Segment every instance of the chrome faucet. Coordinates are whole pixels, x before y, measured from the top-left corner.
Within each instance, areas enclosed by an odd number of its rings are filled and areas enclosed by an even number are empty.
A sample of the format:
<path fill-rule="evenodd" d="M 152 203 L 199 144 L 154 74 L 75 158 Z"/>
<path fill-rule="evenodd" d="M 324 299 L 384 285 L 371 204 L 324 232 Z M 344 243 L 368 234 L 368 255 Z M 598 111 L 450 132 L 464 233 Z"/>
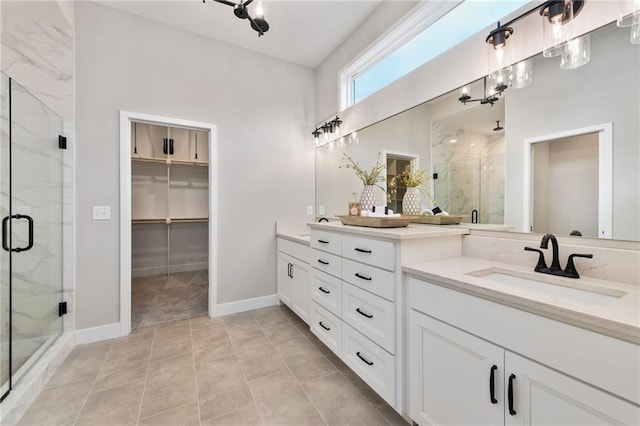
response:
<path fill-rule="evenodd" d="M 552 244 L 552 263 L 548 268 L 542 250 L 525 246 L 524 250 L 537 252 L 539 255 L 538 261 L 534 269 L 535 272 L 537 272 L 566 277 L 571 278 L 578 278 L 580 277 L 575 267 L 573 258 L 577 257 L 588 258 L 593 258 L 593 254 L 571 254 L 568 259 L 566 267 L 563 271 L 559 261 L 559 249 L 557 239 L 553 234 L 548 233 L 543 236 L 540 244 L 540 248 L 547 249 L 549 240 Z"/>

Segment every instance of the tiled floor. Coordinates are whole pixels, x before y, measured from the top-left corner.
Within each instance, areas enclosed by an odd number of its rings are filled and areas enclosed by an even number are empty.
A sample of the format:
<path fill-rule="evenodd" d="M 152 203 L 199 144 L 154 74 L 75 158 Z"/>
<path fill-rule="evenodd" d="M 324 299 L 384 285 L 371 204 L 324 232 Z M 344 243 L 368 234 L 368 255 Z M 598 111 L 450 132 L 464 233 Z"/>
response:
<path fill-rule="evenodd" d="M 31 426 L 52 425 L 256 425 L 385 425 L 408 424 L 319 341 L 302 321 L 286 307 L 274 307 L 213 319 L 204 317 L 136 330 L 128 337 L 76 347 L 19 423 Z"/>
<path fill-rule="evenodd" d="M 154 326 L 180 320 L 194 318 L 207 315 L 208 309 L 208 269 L 199 271 L 187 272 L 147 277 L 132 278 L 132 293 L 131 297 L 132 311 L 132 329 Z"/>

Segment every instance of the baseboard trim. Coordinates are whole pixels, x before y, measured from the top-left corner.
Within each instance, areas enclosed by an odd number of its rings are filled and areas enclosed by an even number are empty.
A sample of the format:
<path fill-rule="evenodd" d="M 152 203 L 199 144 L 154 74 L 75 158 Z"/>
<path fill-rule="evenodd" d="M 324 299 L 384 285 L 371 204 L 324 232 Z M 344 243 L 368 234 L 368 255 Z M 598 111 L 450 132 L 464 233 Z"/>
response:
<path fill-rule="evenodd" d="M 237 301 L 215 305 L 210 314 L 213 317 L 228 315 L 265 307 L 276 305 L 278 302 L 278 298 L 277 294 L 271 295 Z"/>
<path fill-rule="evenodd" d="M 76 345 L 96 342 L 120 337 L 121 333 L 120 323 L 114 323 L 75 331 L 75 343 Z"/>

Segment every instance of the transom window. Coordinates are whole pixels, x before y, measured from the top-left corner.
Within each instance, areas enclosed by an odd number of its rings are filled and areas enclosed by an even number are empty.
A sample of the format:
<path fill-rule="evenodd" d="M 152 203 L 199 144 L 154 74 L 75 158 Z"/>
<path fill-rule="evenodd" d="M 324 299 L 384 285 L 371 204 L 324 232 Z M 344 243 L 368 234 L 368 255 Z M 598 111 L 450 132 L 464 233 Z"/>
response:
<path fill-rule="evenodd" d="M 341 95 L 340 111 L 346 109 L 460 43 L 478 32 L 483 30 L 527 4 L 530 0 L 464 0 L 456 2 L 428 2 L 398 27 L 389 32 L 385 37 L 340 72 Z"/>

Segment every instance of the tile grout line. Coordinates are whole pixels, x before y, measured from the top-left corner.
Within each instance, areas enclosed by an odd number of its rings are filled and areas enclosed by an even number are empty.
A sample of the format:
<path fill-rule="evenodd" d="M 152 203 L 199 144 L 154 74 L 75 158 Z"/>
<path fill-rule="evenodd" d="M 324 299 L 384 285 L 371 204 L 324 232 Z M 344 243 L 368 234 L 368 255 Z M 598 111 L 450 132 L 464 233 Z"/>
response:
<path fill-rule="evenodd" d="M 223 326 L 229 338 L 229 340 L 233 349 L 234 355 L 240 366 L 240 370 L 241 370 L 247 387 L 251 396 L 252 401 L 255 408 L 259 416 L 262 425 L 264 426 L 265 424 L 263 417 L 258 407 L 255 397 L 247 379 L 246 374 L 237 354 L 236 347 L 234 343 L 234 339 L 232 339 L 229 333 L 226 323 L 223 316 Z M 256 323 L 255 319 L 252 314 L 251 317 Z M 259 324 L 258 325 L 262 331 L 262 329 Z M 217 417 L 219 418 L 223 416 Z"/>
<path fill-rule="evenodd" d="M 390 421 L 386 419 L 386 418 L 380 411 L 366 396 L 363 392 L 359 389 L 341 372 L 339 368 L 332 363 L 325 354 L 321 354 L 326 360 L 330 364 L 331 364 L 344 380 L 371 406 L 383 419 L 387 424 L 391 425 Z M 315 346 L 308 338 L 304 333 L 300 334 L 311 344 L 315 347 Z M 292 325 L 297 328 L 291 319 L 285 314 L 283 314 Z M 339 358 L 337 354 L 330 350 L 330 354 L 332 354 Z M 322 377 L 321 375 L 317 377 Z"/>
<path fill-rule="evenodd" d="M 302 391 L 318 414 L 326 426 L 329 424 L 321 412 L 308 394 L 304 387 L 300 382 L 293 372 L 289 366 L 282 357 L 264 331 L 261 324 L 252 316 L 252 317 L 258 325 L 267 338 L 268 341 L 272 348 L 281 360 L 296 382 L 300 387 Z M 281 314 L 286 317 L 282 312 Z M 329 363 L 334 367 L 333 364 Z M 306 336 L 302 335 L 304 336 L 306 340 Z M 297 337 L 292 337 L 292 339 Z M 311 342 L 308 343 L 312 344 Z"/>
<path fill-rule="evenodd" d="M 157 327 L 154 327 L 154 332 L 152 337 L 151 348 L 149 353 L 147 365 L 147 369 L 145 375 L 142 393 L 138 410 L 138 414 L 136 420 L 136 426 L 140 423 L 140 419 L 142 407 L 144 400 L 149 373 L 153 348 L 155 341 L 157 331 Z"/>
<path fill-rule="evenodd" d="M 200 407 L 200 403 L 198 385 L 198 377 L 195 362 L 195 349 L 193 339 L 193 329 L 191 326 L 191 319 L 189 322 L 190 330 L 190 334 L 192 353 L 192 363 L 194 375 L 194 381 L 196 396 L 196 406 L 198 415 L 198 419 L 200 426 L 202 423 L 201 412 Z"/>
<path fill-rule="evenodd" d="M 115 339 L 113 339 L 106 354 L 105 355 L 103 360 L 98 370 L 90 388 L 84 400 L 80 409 L 73 422 L 73 425 L 75 425 L 80 417 L 85 407 L 87 401 L 98 379 L 100 372 L 104 366 L 105 363 L 114 345 Z"/>

